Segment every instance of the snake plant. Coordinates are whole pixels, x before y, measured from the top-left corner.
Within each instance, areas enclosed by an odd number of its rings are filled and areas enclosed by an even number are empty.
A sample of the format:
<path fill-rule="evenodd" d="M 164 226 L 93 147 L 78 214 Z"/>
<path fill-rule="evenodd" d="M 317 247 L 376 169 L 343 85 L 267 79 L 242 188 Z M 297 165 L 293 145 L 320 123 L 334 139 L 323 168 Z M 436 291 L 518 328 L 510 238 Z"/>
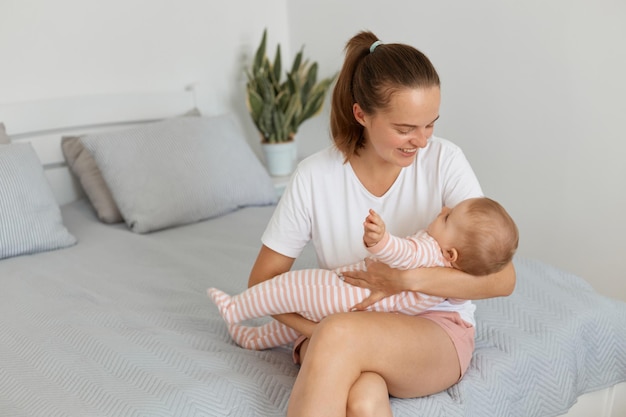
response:
<path fill-rule="evenodd" d="M 282 62 L 280 45 L 279 43 L 272 63 L 266 53 L 267 29 L 265 29 L 260 43 L 256 51 L 251 68 L 246 69 L 247 81 L 247 101 L 248 109 L 254 123 L 262 138 L 262 143 L 278 143 L 292 140 L 303 122 L 317 114 L 322 108 L 325 96 L 335 76 L 329 77 L 317 82 L 318 64 L 303 59 L 303 47 L 296 55 L 290 70 L 285 72 L 286 80 L 282 79 Z"/>

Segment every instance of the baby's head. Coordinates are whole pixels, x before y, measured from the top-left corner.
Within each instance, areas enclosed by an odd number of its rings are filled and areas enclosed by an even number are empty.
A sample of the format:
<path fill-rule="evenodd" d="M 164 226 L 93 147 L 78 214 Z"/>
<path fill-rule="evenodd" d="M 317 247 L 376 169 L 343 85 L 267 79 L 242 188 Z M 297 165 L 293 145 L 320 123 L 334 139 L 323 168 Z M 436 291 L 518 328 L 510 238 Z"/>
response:
<path fill-rule="evenodd" d="M 454 267 L 475 276 L 487 275 L 499 271 L 511 261 L 518 246 L 519 236 L 518 230 L 513 220 L 503 207 L 495 201 L 485 197 L 464 200 L 452 209 L 444 208 L 438 217 L 431 224 L 428 228 L 429 234 L 437 240 L 445 257 L 451 262 Z"/>

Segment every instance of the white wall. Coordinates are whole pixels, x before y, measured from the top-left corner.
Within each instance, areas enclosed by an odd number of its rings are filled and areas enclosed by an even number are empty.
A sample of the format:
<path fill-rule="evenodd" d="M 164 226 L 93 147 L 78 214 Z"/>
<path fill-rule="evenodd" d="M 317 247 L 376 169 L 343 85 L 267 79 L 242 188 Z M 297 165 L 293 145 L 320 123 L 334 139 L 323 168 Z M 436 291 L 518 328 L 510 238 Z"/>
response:
<path fill-rule="evenodd" d="M 584 1 L 580 0 L 526 1 L 477 0 L 472 2 L 391 0 L 384 2 L 370 0 L 318 1 L 292 0 L 288 2 L 291 42 L 294 47 L 304 43 L 308 52 L 318 61 L 323 72 L 330 73 L 340 68 L 345 43 L 357 30 L 373 30 L 383 41 L 409 43 L 424 51 L 433 61 L 441 75 L 443 101 L 436 134 L 452 140 L 462 146 L 480 179 L 486 194 L 502 202 L 518 223 L 521 233 L 519 254 L 540 259 L 586 278 L 600 292 L 626 300 L 626 162 L 626 130 L 624 123 L 626 112 L 626 2 L 619 0 Z M 299 139 L 308 153 L 328 143 L 327 118 L 318 118 L 303 125 Z"/>
<path fill-rule="evenodd" d="M 198 103 L 205 114 L 235 111 L 248 131 L 255 150 L 260 148 L 245 109 L 243 69 L 256 47 L 264 27 L 269 27 L 271 50 L 279 41 L 287 58 L 304 43 L 306 55 L 318 61 L 323 76 L 339 70 L 346 40 L 360 29 L 371 29 L 387 42 L 407 42 L 427 52 L 439 70 L 443 81 L 443 101 L 437 133 L 462 145 L 488 194 L 504 203 L 521 228 L 521 254 L 538 258 L 584 277 L 603 293 L 626 299 L 626 268 L 621 257 L 626 250 L 626 163 L 626 141 L 621 120 L 626 112 L 626 47 L 626 4 L 621 0 L 557 0 L 549 1 L 477 0 L 472 2 L 392 0 L 376 1 L 233 0 L 226 2 L 195 0 L 0 0 L 0 103 L 72 95 L 182 88 L 188 84 L 198 82 Z M 328 145 L 328 105 L 321 116 L 302 125 L 298 140 L 301 156 Z"/>
<path fill-rule="evenodd" d="M 269 44 L 273 49 L 278 41 L 289 51 L 286 0 L 268 0 L 261 2 L 246 0 L 213 1 L 197 0 L 55 0 L 0 0 L 0 102 L 7 102 L 86 94 L 183 89 L 188 84 L 197 83 L 199 108 L 207 115 L 232 110 L 239 114 L 245 127 L 254 133 L 245 108 L 245 80 L 244 67 L 248 65 L 265 27 L 269 28 Z M 258 152 L 260 147 L 255 136 L 251 141 Z"/>

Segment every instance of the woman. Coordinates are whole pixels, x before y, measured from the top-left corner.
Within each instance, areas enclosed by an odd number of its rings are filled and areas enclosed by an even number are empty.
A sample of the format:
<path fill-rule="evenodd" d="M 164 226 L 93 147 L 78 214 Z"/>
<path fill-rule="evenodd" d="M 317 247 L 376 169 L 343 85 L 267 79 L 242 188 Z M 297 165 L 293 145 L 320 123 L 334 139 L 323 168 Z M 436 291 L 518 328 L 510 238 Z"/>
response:
<path fill-rule="evenodd" d="M 309 240 L 313 242 L 320 267 L 330 269 L 361 260 L 367 256 L 362 240 L 362 215 L 373 209 L 386 219 L 388 232 L 403 237 L 423 228 L 446 206 L 452 207 L 464 199 L 482 196 L 480 185 L 461 150 L 450 142 L 433 136 L 434 123 L 439 118 L 440 90 L 439 76 L 427 57 L 413 47 L 400 44 L 382 44 L 372 32 L 360 32 L 347 43 L 345 61 L 333 92 L 331 115 L 331 130 L 335 146 L 313 155 L 300 163 L 262 238 L 263 245 L 250 275 L 249 287 L 288 270 Z M 288 416 L 392 416 L 388 395 L 402 398 L 424 396 L 444 390 L 457 382 L 468 367 L 474 345 L 474 304 L 462 301 L 444 302 L 417 316 L 372 312 L 356 312 L 333 315 L 316 324 L 296 314 L 281 315 L 274 317 L 302 334 L 302 343 L 296 343 L 293 356 L 300 359 L 301 366 L 289 403 Z M 408 290 L 449 298 L 470 300 L 511 294 L 515 284 L 515 274 L 512 263 L 496 274 L 476 278 L 450 268 L 427 268 L 403 271 L 394 270 L 383 264 L 369 262 L 367 272 L 344 273 L 346 282 L 372 289 L 371 296 L 358 305 L 359 310 L 388 295 Z"/>

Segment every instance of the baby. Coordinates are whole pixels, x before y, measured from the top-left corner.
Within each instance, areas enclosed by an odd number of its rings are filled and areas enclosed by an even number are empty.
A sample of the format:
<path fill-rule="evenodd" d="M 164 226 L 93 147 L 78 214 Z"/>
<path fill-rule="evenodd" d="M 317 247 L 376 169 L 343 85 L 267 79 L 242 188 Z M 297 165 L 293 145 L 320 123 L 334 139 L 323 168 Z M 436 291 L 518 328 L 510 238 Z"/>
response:
<path fill-rule="evenodd" d="M 453 267 L 475 276 L 487 275 L 498 271 L 511 261 L 518 245 L 518 230 L 514 222 L 502 206 L 493 200 L 483 197 L 465 200 L 451 209 L 445 207 L 427 229 L 405 238 L 394 237 L 385 230 L 385 224 L 378 214 L 371 210 L 364 223 L 364 243 L 372 258 L 399 269 L 440 266 Z M 237 344 L 245 348 L 259 350 L 293 343 L 300 334 L 276 320 L 257 327 L 244 326 L 238 323 L 248 319 L 284 313 L 297 313 L 310 320 L 317 322 L 331 314 L 351 311 L 354 305 L 369 296 L 370 290 L 345 283 L 341 277 L 342 272 L 350 270 L 365 270 L 365 261 L 333 270 L 313 269 L 289 271 L 258 284 L 233 297 L 215 288 L 210 288 L 206 291 L 219 309 L 220 313 L 229 326 L 229 333 Z M 371 305 L 366 310 L 416 315 L 442 302 L 443 298 L 410 291 L 406 291 L 385 298 Z"/>

